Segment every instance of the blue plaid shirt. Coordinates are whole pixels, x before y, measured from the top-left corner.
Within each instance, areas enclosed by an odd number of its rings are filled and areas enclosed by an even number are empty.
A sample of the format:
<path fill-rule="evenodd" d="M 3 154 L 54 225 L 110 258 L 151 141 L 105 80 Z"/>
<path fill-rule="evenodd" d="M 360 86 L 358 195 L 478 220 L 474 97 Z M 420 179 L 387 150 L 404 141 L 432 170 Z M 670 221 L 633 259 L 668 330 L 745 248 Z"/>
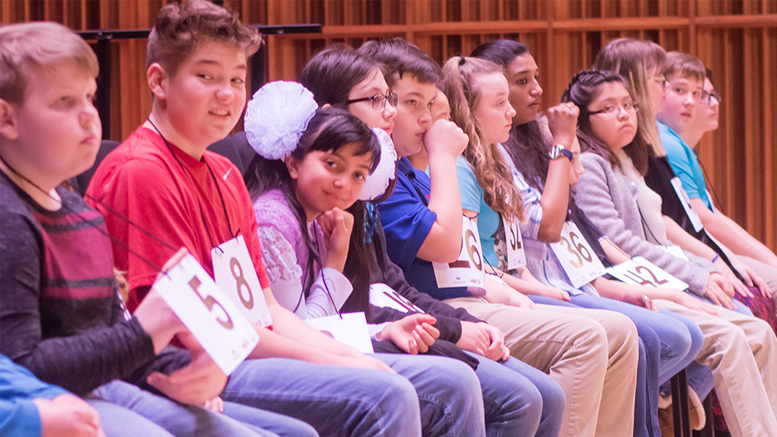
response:
<path fill-rule="evenodd" d="M 574 295 L 583 293 L 591 295 L 599 296 L 592 284 L 585 284 L 579 290 L 573 286 L 562 266 L 549 244 L 538 240 L 538 234 L 543 215 L 543 210 L 540 202 L 542 193 L 527 183 L 522 174 L 518 172 L 506 150 L 500 145 L 500 149 L 510 166 L 514 177 L 514 181 L 521 195 L 523 201 L 526 220 L 519 222 L 519 225 L 523 239 L 528 269 L 536 278 L 547 285 L 555 287 Z"/>

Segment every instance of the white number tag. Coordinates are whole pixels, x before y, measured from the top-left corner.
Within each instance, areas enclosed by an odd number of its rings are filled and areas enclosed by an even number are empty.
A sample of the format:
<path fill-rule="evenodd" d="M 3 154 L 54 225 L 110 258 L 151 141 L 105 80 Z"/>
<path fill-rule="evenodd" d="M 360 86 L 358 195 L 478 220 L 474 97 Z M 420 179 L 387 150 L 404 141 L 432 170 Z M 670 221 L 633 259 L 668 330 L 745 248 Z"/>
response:
<path fill-rule="evenodd" d="M 706 194 L 711 206 L 711 210 L 715 213 L 716 213 L 717 215 L 718 211 L 714 204 L 713 199 L 713 198 L 708 190 L 706 190 Z"/>
<path fill-rule="evenodd" d="M 650 286 L 654 287 L 684 290 L 688 288 L 688 284 L 670 274 L 642 257 L 637 256 L 628 261 L 612 267 L 607 270 L 610 274 L 623 282 L 636 285 Z"/>
<path fill-rule="evenodd" d="M 223 372 L 228 375 L 249 355 L 259 341 L 259 336 L 255 329 L 232 302 L 225 295 L 198 262 L 191 254 L 187 254 L 181 261 L 156 281 L 153 287 L 160 295 Z"/>
<path fill-rule="evenodd" d="M 509 222 L 503 216 L 502 220 L 505 232 L 505 241 L 507 256 L 507 269 L 512 270 L 517 269 L 522 266 L 526 265 L 526 258 L 523 246 L 522 237 L 517 223 L 513 221 Z"/>
<path fill-rule="evenodd" d="M 314 328 L 332 337 L 336 340 L 352 347 L 363 353 L 374 353 L 366 321 L 364 312 L 357 312 L 355 313 L 342 313 L 342 320 L 338 315 L 316 318 L 306 319 L 305 321 Z"/>
<path fill-rule="evenodd" d="M 271 325 L 272 321 L 262 289 L 245 242 L 243 236 L 240 235 L 211 250 L 216 285 L 220 287 L 250 321 L 264 327 Z"/>
<path fill-rule="evenodd" d="M 464 216 L 462 227 L 462 248 L 458 260 L 452 263 L 433 263 L 434 271 L 438 287 L 442 288 L 457 287 L 467 287 L 471 292 L 483 294 L 485 289 L 485 277 L 481 243 L 476 223 L 473 219 Z"/>
<path fill-rule="evenodd" d="M 671 183 L 677 194 L 690 220 L 695 231 L 698 232 L 704 227 L 701 220 L 694 208 L 687 193 L 684 189 L 681 181 L 678 176 L 671 179 Z"/>
<path fill-rule="evenodd" d="M 406 298 L 398 293 L 387 285 L 382 283 L 374 283 L 370 285 L 370 303 L 375 306 L 380 307 L 388 307 L 404 313 L 414 312 L 425 313 L 422 309 L 418 307 Z"/>
<path fill-rule="evenodd" d="M 561 238 L 559 242 L 550 244 L 551 248 L 560 262 L 572 285 L 577 288 L 590 282 L 605 273 L 605 268 L 589 244 L 583 236 L 576 224 L 568 221 L 564 225 L 561 232 Z"/>

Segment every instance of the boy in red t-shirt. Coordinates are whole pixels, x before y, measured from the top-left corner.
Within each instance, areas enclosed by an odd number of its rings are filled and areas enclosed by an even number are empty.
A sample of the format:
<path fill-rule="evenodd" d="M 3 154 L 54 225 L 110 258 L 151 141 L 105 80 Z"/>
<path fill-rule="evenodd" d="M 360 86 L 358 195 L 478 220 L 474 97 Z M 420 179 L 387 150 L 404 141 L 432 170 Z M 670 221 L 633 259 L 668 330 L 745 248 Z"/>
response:
<path fill-rule="evenodd" d="M 165 6 L 160 12 L 149 38 L 147 57 L 147 80 L 153 96 L 152 111 L 147 121 L 101 163 L 87 190 L 87 200 L 105 215 L 110 233 L 133 251 L 159 266 L 174 253 L 137 227 L 129 225 L 115 211 L 173 247 L 184 247 L 213 275 L 211 250 L 240 236 L 244 240 L 263 290 L 254 297 L 265 299 L 272 319 L 272 329 L 257 327 L 261 341 L 248 358 L 288 358 L 284 360 L 248 359 L 233 372 L 221 398 L 296 417 L 313 425 L 319 433 L 331 435 L 420 435 L 421 424 L 417 394 L 411 385 L 378 359 L 364 355 L 316 330 L 277 303 L 268 286 L 261 255 L 251 200 L 238 169 L 224 158 L 206 150 L 210 144 L 225 137 L 237 123 L 246 101 L 247 58 L 259 48 L 259 33 L 241 24 L 234 15 L 211 3 L 197 0 Z M 117 267 L 128 272 L 131 309 L 141 303 L 158 273 L 118 244 L 113 246 Z"/>

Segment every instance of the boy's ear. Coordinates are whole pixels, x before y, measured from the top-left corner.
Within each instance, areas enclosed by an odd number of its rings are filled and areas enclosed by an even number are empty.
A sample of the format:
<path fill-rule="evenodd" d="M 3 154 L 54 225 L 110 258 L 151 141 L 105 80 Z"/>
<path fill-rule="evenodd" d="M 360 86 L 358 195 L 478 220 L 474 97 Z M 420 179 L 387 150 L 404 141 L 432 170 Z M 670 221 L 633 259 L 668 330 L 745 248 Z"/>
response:
<path fill-rule="evenodd" d="M 169 81 L 169 77 L 165 69 L 158 63 L 152 63 L 147 70 L 147 82 L 152 93 L 157 99 L 164 100 L 166 97 L 166 93 L 167 85 Z"/>
<path fill-rule="evenodd" d="M 284 160 L 290 175 L 291 179 L 294 180 L 298 179 L 299 175 L 299 161 L 294 158 L 290 156 Z"/>
<path fill-rule="evenodd" d="M 328 103 L 326 103 L 321 107 L 324 108 L 328 108 L 332 106 Z"/>
<path fill-rule="evenodd" d="M 0 99 L 0 135 L 11 141 L 17 139 L 19 134 L 15 108 L 10 103 L 3 99 Z"/>

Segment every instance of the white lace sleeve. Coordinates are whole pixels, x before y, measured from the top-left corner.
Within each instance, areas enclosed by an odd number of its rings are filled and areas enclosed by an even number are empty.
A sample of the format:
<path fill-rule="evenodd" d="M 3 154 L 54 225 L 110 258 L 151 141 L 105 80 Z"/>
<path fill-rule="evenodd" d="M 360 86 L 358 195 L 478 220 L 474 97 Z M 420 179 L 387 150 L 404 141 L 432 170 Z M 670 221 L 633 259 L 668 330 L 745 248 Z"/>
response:
<path fill-rule="evenodd" d="M 258 232 L 263 260 L 273 294 L 280 305 L 304 318 L 307 312 L 305 300 L 302 288 L 302 268 L 298 265 L 296 255 L 293 247 L 280 231 L 270 226 L 259 226 Z"/>

